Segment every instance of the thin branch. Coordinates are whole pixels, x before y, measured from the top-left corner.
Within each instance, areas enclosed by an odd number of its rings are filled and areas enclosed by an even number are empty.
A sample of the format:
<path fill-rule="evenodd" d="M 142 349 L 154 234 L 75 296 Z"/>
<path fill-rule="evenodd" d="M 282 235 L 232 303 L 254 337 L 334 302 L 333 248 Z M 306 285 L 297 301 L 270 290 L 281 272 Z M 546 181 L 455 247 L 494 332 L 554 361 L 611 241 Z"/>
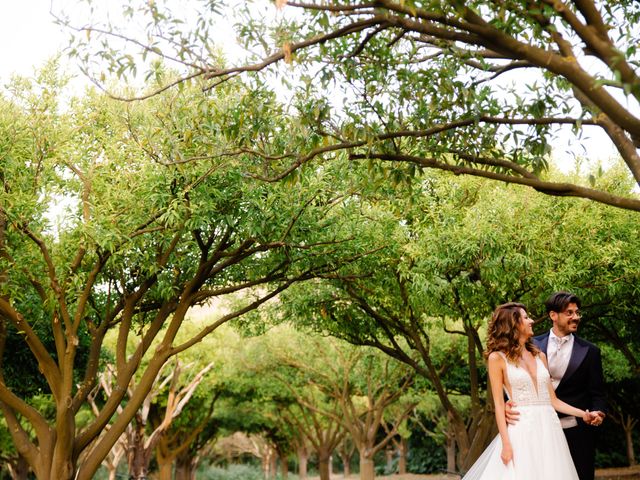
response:
<path fill-rule="evenodd" d="M 408 155 L 386 154 L 351 154 L 350 159 L 365 159 L 369 158 L 397 162 L 409 162 L 425 167 L 449 171 L 458 175 L 464 174 L 528 186 L 546 194 L 556 196 L 569 196 L 589 199 L 619 208 L 636 211 L 640 211 L 640 200 L 626 197 L 622 197 L 605 192 L 569 183 L 549 182 L 531 178 L 516 177 L 511 175 L 468 167 L 443 163 L 432 158 L 416 157 Z"/>

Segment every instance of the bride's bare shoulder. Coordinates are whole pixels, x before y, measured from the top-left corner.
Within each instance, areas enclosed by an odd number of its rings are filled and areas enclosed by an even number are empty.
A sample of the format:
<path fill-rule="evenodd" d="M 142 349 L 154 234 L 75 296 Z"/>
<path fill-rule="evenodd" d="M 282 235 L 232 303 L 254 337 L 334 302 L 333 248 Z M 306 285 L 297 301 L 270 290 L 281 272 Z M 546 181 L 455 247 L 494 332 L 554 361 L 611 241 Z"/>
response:
<path fill-rule="evenodd" d="M 487 359 L 488 363 L 499 364 L 504 364 L 505 362 L 504 357 L 502 353 L 497 351 L 494 351 L 489 354 Z"/>

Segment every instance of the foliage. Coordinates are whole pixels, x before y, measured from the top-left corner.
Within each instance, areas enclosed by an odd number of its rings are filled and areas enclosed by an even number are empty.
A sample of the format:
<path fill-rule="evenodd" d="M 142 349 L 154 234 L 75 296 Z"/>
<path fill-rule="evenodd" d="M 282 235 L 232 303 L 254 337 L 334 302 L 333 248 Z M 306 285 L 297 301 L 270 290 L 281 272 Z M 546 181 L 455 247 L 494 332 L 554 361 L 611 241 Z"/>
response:
<path fill-rule="evenodd" d="M 408 442 L 409 448 L 407 462 L 407 468 L 409 472 L 416 473 L 438 473 L 446 470 L 446 453 L 442 443 L 435 438 L 429 435 L 425 435 L 423 430 L 416 427 Z"/>
<path fill-rule="evenodd" d="M 1 383 L 2 411 L 38 478 L 75 476 L 77 457 L 111 423 L 79 467 L 78 478 L 89 478 L 130 421 L 166 360 L 200 341 L 221 324 L 254 309 L 294 283 L 333 271 L 339 264 L 366 253 L 346 237 L 336 219 L 354 211 L 345 201 L 345 191 L 329 172 L 309 172 L 300 178 L 294 190 L 284 183 L 258 183 L 244 174 L 242 154 L 230 147 L 245 127 L 231 124 L 229 116 L 242 99 L 261 100 L 236 83 L 203 99 L 197 90 L 187 90 L 143 104 L 123 105 L 94 92 L 73 101 L 64 112 L 58 108 L 60 81 L 53 66 L 37 84 L 17 81 L 10 95 L 0 101 L 0 127 L 4 133 L 2 178 L 5 194 L 0 199 L 0 257 L 2 333 L 12 328 L 20 333 L 44 377 L 57 406 L 65 405 L 66 418 L 49 419 Z M 100 413 L 87 425 L 77 422 L 96 381 L 104 339 L 110 330 L 116 331 L 113 359 L 119 384 L 127 385 L 148 352 L 137 386 L 121 414 L 113 417 L 124 395 L 124 388 L 107 398 Z M 241 300 L 183 340 L 177 336 L 189 307 L 241 291 L 249 292 Z M 67 206 L 57 224 L 52 224 L 50 207 L 62 198 Z M 67 458 L 46 466 L 40 459 L 51 458 L 54 450 Z M 38 440 L 32 439 L 19 418 L 30 424 Z M 9 353 L 13 348 L 2 334 L 1 349 Z M 133 350 L 126 350 L 130 337 L 139 339 Z M 193 123 L 201 130 L 191 136 L 187 127 Z M 61 450 L 56 443 L 59 438 L 70 439 Z M 179 141 L 173 136 L 178 131 L 185 135 Z"/>
<path fill-rule="evenodd" d="M 639 11 L 635 2 L 582 2 L 533 8 L 521 2 L 382 2 L 374 7 L 350 1 L 289 6 L 274 22 L 260 14 L 265 2 L 245 2 L 237 27 L 247 45 L 264 51 L 237 68 L 228 68 L 208 36 L 225 12 L 222 1 L 193 1 L 201 10 L 180 20 L 165 2 L 129 1 L 113 25 L 81 26 L 72 51 L 104 83 L 107 69 L 122 77 L 141 68 L 131 50 L 109 42 L 135 35 L 143 60 L 157 58 L 183 69 L 175 72 L 155 61 L 149 62 L 142 103 L 119 104 L 93 92 L 60 110 L 58 100 L 63 81 L 53 68 L 45 69 L 37 83 L 17 80 L 0 103 L 0 149 L 3 195 L 0 199 L 0 334 L 7 386 L 10 372 L 28 345 L 47 382 L 0 389 L 4 416 L 39 478 L 89 478 L 141 402 L 165 362 L 236 316 L 246 332 L 262 332 L 269 326 L 246 314 L 299 281 L 310 280 L 273 303 L 272 323 L 294 319 L 299 325 L 377 347 L 422 371 L 448 412 L 458 413 L 458 444 L 474 429 L 467 423 L 485 403 L 480 355 L 485 319 L 498 302 L 521 299 L 541 318 L 541 300 L 553 289 L 573 289 L 585 300 L 584 334 L 609 345 L 603 352 L 609 375 L 620 381 L 639 372 L 638 249 L 634 218 L 623 210 L 638 210 L 640 122 L 633 108 L 640 97 L 635 41 Z M 115 359 L 122 384 L 126 385 L 148 352 L 138 389 L 124 416 L 112 417 L 122 397 L 105 400 L 105 411 L 89 425 L 80 425 L 83 402 L 94 385 L 103 338 L 109 329 L 118 329 Z M 571 126 L 577 140 L 588 128 L 602 129 L 619 151 L 623 164 L 565 175 L 549 167 L 549 149 L 564 126 Z M 229 309 L 184 341 L 176 337 L 188 307 L 238 291 L 248 292 Z M 231 408 L 241 403 L 247 412 L 255 392 L 278 405 L 290 403 L 252 377 L 233 384 L 218 413 L 231 425 Z M 533 192 L 424 173 L 429 168 L 527 185 L 549 195 L 585 197 L 610 206 L 535 196 Z M 72 404 L 68 417 L 56 423 L 21 396 L 49 389 L 58 406 Z M 292 92 L 285 105 L 261 76 L 249 76 L 250 89 L 237 80 L 238 72 L 271 69 L 289 82 Z M 75 472 L 77 457 L 111 421 L 112 428 L 79 473 Z M 54 226 L 48 207 L 62 199 L 69 203 L 64 220 Z M 56 451 L 65 457 L 49 475 L 39 460 Z M 244 428 L 266 429 L 268 417 L 241 417 Z M 134 331 L 142 338 L 132 353 L 125 348 Z M 60 447 L 55 438 L 73 439 Z M 123 88 L 121 97 L 137 95 Z"/>
<path fill-rule="evenodd" d="M 360 225 L 360 239 L 386 247 L 340 270 L 337 275 L 294 287 L 282 295 L 283 302 L 273 306 L 282 312 L 271 317 L 292 320 L 301 327 L 337 336 L 358 345 L 372 345 L 410 365 L 427 380 L 450 418 L 460 450 L 464 452 L 465 436 L 479 435 L 474 423 L 488 424 L 492 415 L 485 400 L 486 375 L 480 358 L 486 322 L 495 306 L 509 300 L 518 300 L 530 305 L 538 318 L 544 319 L 543 302 L 551 291 L 570 288 L 580 293 L 585 300 L 587 337 L 596 327 L 626 339 L 603 349 L 607 368 L 618 375 L 634 375 L 637 355 L 635 308 L 622 299 L 623 292 L 633 298 L 639 265 L 637 240 L 633 233 L 633 214 L 594 204 L 578 205 L 570 201 L 550 198 L 512 187 L 483 185 L 476 180 L 448 181 L 442 178 L 432 179 L 426 175 L 414 188 L 415 196 L 408 199 L 388 191 L 386 198 L 381 191 L 372 199 L 360 198 L 365 220 Z M 603 325 L 610 312 L 625 312 L 628 323 Z M 471 446 L 476 446 L 485 440 L 469 440 L 469 459 L 474 456 Z M 457 402 L 458 395 L 467 396 L 471 405 Z M 607 317 L 599 320 L 597 310 L 607 312 Z"/>
<path fill-rule="evenodd" d="M 572 3 L 542 3 L 441 0 L 425 2 L 389 1 L 374 4 L 353 0 L 293 3 L 275 2 L 283 10 L 278 13 L 263 0 L 245 2 L 240 6 L 206 0 L 189 1 L 197 22 L 173 10 L 169 2 L 126 1 L 125 18 L 138 20 L 145 28 L 127 28 L 133 22 L 100 21 L 98 2 L 89 2 L 89 12 L 76 22 L 71 14 L 60 22 L 77 32 L 69 50 L 99 83 L 109 74 L 125 77 L 151 57 L 149 76 L 156 62 L 167 62 L 181 73 L 158 84 L 147 84 L 138 98 L 147 98 L 164 89 L 198 78 L 205 78 L 205 93 L 246 72 L 257 86 L 272 74 L 290 91 L 295 120 L 289 122 L 290 142 L 261 145 L 253 154 L 270 161 L 268 170 L 260 174 L 281 179 L 313 159 L 346 150 L 352 160 L 370 164 L 372 172 L 397 183 L 411 177 L 417 168 L 426 167 L 526 185 L 550 195 L 584 197 L 625 209 L 640 210 L 637 194 L 614 192 L 592 181 L 566 182 L 543 175 L 549 166 L 551 148 L 558 136 L 569 136 L 575 145 L 593 129 L 603 134 L 624 160 L 626 174 L 640 182 L 640 164 L 637 149 L 640 145 L 640 123 L 635 106 L 640 99 L 640 78 L 638 74 L 637 23 L 640 13 L 636 3 L 607 0 Z M 236 64 L 229 66 L 213 54 L 209 33 L 224 22 L 232 22 L 244 47 L 252 54 L 237 57 Z M 93 24 L 84 20 L 94 14 Z"/>

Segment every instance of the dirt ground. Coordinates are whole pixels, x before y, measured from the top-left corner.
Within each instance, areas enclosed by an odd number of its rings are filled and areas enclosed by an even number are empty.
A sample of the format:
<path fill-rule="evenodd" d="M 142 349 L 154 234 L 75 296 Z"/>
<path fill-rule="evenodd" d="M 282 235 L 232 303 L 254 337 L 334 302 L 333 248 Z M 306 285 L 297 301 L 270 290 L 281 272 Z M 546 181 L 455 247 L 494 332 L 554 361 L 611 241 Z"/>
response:
<path fill-rule="evenodd" d="M 640 480 L 640 465 L 634 467 L 607 469 L 602 469 L 596 470 L 596 480 Z M 451 474 L 433 475 L 406 474 L 406 475 L 379 476 L 375 478 L 378 480 L 459 480 L 460 476 Z M 331 480 L 343 480 L 344 476 L 333 474 Z M 359 480 L 359 475 L 350 475 L 347 480 Z M 319 480 L 319 477 L 309 477 L 309 480 Z"/>
<path fill-rule="evenodd" d="M 640 465 L 632 467 L 618 468 L 606 469 L 602 469 L 596 470 L 596 480 L 640 480 Z"/>

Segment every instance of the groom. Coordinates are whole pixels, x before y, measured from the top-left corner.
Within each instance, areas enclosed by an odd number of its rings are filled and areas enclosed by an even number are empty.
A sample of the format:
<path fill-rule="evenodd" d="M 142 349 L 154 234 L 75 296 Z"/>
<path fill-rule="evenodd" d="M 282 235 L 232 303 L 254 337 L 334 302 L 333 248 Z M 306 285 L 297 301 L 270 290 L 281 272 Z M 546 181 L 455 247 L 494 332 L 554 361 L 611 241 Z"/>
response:
<path fill-rule="evenodd" d="M 581 320 L 580 306 L 581 302 L 576 295 L 566 292 L 556 292 L 550 296 L 546 303 L 546 311 L 553 324 L 551 330 L 533 339 L 536 346 L 546 353 L 553 386 L 558 398 L 575 407 L 598 413 L 597 417 L 590 426 L 575 417 L 561 415 L 560 419 L 578 475 L 581 480 L 594 480 L 595 444 L 595 426 L 600 425 L 605 416 L 606 406 L 600 351 L 596 346 L 574 335 Z M 517 416 L 507 414 L 509 421 L 517 420 Z M 511 413 L 516 413 L 517 404 Z"/>

